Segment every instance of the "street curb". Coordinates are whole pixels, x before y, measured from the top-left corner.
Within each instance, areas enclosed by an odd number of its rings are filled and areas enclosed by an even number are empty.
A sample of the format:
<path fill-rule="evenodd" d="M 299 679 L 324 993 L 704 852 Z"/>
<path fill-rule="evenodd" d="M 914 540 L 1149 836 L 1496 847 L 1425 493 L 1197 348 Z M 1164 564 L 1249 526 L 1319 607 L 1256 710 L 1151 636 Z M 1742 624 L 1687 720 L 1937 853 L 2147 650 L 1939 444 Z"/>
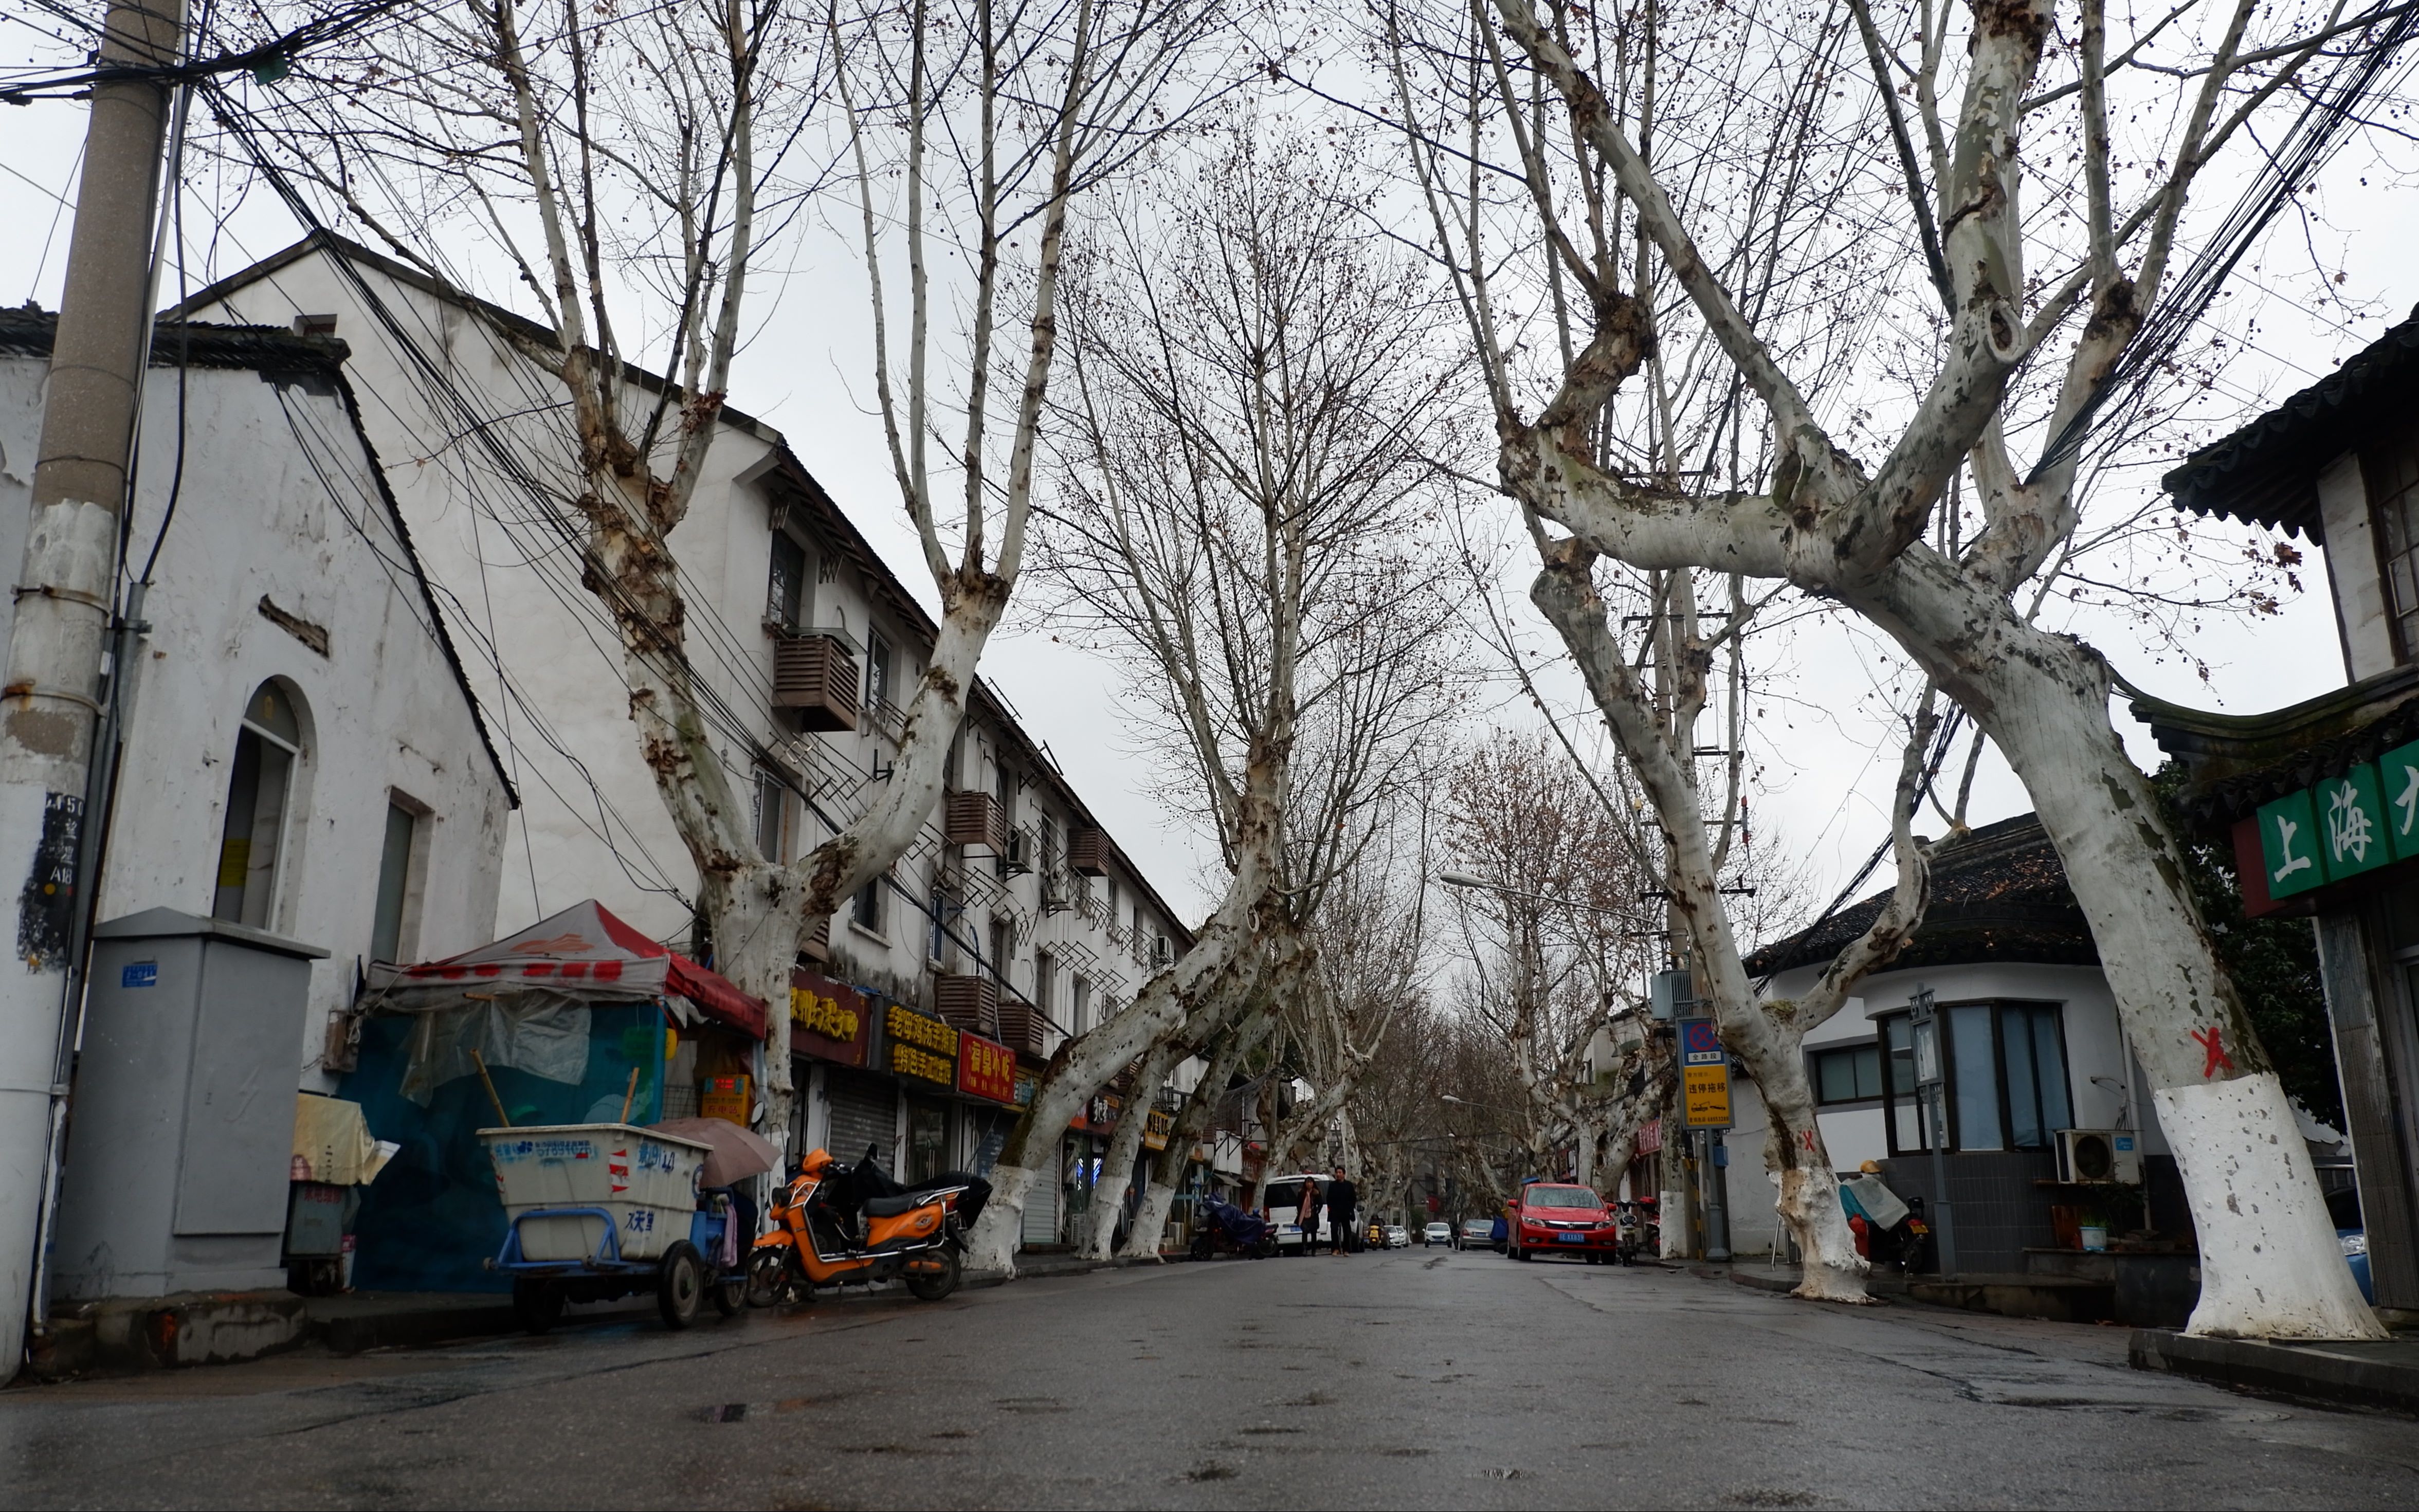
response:
<path fill-rule="evenodd" d="M 1086 1274 L 1098 1271 L 1181 1263 L 1190 1258 L 1182 1255 L 1163 1255 L 1157 1257 L 1115 1257 L 1099 1260 L 1069 1260 L 1055 1257 L 1015 1268 L 1013 1273 L 995 1270 L 965 1271 L 960 1284 L 962 1289 L 999 1287 L 1012 1280 L 1042 1279 L 1060 1276 Z"/>
<path fill-rule="evenodd" d="M 2134 1368 L 2180 1374 L 2234 1387 L 2419 1415 L 2419 1363 L 2377 1358 L 2373 1350 L 2397 1349 L 2396 1345 L 2299 1344 L 2193 1336 L 2164 1330 L 2136 1330 L 2129 1336 L 2129 1360 Z M 2411 1347 L 2404 1343 L 2398 1350 L 2411 1354 Z"/>

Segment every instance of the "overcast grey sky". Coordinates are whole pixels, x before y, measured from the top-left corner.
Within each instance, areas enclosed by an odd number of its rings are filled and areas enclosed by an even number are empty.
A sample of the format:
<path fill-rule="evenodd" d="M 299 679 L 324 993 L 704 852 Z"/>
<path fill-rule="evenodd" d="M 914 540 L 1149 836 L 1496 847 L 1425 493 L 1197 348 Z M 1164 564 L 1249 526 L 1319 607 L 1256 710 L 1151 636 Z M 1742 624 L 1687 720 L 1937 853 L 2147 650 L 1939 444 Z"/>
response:
<path fill-rule="evenodd" d="M 932 598 L 869 403 L 869 336 L 862 273 L 846 242 L 816 231 L 798 243 L 784 272 L 762 282 L 752 310 L 763 324 L 737 364 L 732 402 L 777 425 L 914 591 Z M 2290 223 L 2254 271 L 2245 296 L 2262 301 L 2257 343 L 2238 353 L 2206 409 L 2197 441 L 2304 385 L 2410 312 L 2419 294 L 2419 200 L 2362 188 L 2377 167 L 2366 147 L 2353 147 L 2306 203 L 2317 208 L 2306 240 L 2357 316 L 2328 305 L 2309 268 L 2302 226 Z M 1877 843 L 1894 763 L 1882 725 L 1856 712 L 1871 692 L 1875 640 L 1844 629 L 1798 635 L 1776 673 L 1792 694 L 1769 702 L 1758 746 L 1771 756 L 1756 804 L 1756 843 L 1785 846 L 1807 856 L 1819 889 L 1826 892 Z M 1027 625 L 996 638 L 982 666 L 1158 887 L 1189 914 L 1206 905 L 1203 836 L 1147 796 L 1148 757 L 1127 733 L 1114 670 Z M 2303 594 L 2273 619 L 2212 622 L 2192 646 L 2212 674 L 2205 686 L 2180 659 L 2161 656 L 2134 625 L 2114 615 L 2089 615 L 2076 624 L 2139 687 L 2175 700 L 2248 713 L 2298 702 L 2344 680 L 2333 623 L 2315 553 Z M 0 302 L 57 304 L 85 116 L 79 103 L 48 102 L 0 113 Z M 193 283 L 228 272 L 293 240 L 300 231 L 265 193 L 221 225 L 210 213 L 217 183 L 197 176 L 186 208 Z M 2023 811 L 2029 804 L 2004 766 L 1989 763 L 1976 793 L 1977 823 Z M 2159 754 L 2119 713 L 2137 760 L 2155 765 Z M 511 303 L 512 283 L 501 272 L 479 292 Z M 1500 717 L 1516 724 L 1534 717 L 1508 703 Z"/>

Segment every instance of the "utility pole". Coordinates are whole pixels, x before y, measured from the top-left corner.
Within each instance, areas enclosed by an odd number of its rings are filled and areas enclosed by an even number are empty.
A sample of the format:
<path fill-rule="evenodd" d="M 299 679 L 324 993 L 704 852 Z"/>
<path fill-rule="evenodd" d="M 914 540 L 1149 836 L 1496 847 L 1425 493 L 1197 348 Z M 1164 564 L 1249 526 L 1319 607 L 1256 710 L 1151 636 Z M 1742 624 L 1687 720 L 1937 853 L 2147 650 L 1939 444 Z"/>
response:
<path fill-rule="evenodd" d="M 162 78 L 139 74 L 93 85 L 85 150 L 32 487 L 31 513 L 0 695 L 0 886 L 22 878 L 14 936 L 21 969 L 0 968 L 0 1369 L 12 1376 L 22 1357 L 45 1176 L 44 1150 L 64 1110 L 63 1040 L 68 1021 L 67 976 L 85 881 L 77 865 L 115 604 L 116 547 L 151 322 L 151 252 L 170 86 Z M 163 69 L 179 62 L 185 21 L 184 0 L 113 0 L 96 59 L 100 68 Z"/>

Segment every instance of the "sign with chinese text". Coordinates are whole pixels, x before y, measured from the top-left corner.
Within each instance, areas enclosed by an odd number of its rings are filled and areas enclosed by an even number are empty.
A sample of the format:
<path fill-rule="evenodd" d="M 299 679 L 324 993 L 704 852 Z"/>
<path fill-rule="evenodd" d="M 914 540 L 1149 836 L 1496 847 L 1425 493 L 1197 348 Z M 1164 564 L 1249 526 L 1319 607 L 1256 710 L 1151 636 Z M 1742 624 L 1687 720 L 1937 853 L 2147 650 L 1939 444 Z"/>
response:
<path fill-rule="evenodd" d="M 2419 858 L 2419 741 L 2388 751 L 2379 759 L 2380 794 L 2384 808 L 2389 841 L 2396 859 Z"/>
<path fill-rule="evenodd" d="M 2267 887 L 2272 898 L 2282 899 L 2314 889 L 2328 881 L 2311 793 L 2305 789 L 2261 806 L 2257 815 Z"/>
<path fill-rule="evenodd" d="M 888 1069 L 894 1073 L 953 1088 L 957 1085 L 957 1060 L 960 1032 L 949 1025 L 894 1003 L 886 1007 L 884 1025 L 887 1043 Z"/>
<path fill-rule="evenodd" d="M 2380 764 L 2360 764 L 2342 774 L 2259 807 L 2256 818 L 2264 888 L 2270 900 L 2284 900 L 2373 871 L 2395 860 L 2419 857 L 2419 743 L 2389 752 Z M 2246 879 L 2244 890 L 2247 902 L 2257 902 Z"/>
<path fill-rule="evenodd" d="M 1143 1145 L 1153 1150 L 1163 1150 L 1166 1147 L 1174 1126 L 1174 1115 L 1163 1110 L 1154 1108 L 1148 1113 L 1142 1137 Z"/>
<path fill-rule="evenodd" d="M 1733 1121 L 1728 1055 L 1720 1043 L 1717 1026 L 1712 1019 L 1686 1019 L 1678 1021 L 1682 1082 L 1682 1097 L 1685 1126 L 1691 1129 L 1728 1128 Z"/>
<path fill-rule="evenodd" d="M 1004 1045 L 963 1030 L 959 1035 L 958 1088 L 963 1094 L 1003 1103 L 1013 1101 L 1016 1089 L 1016 1066 L 1014 1054 Z"/>
<path fill-rule="evenodd" d="M 2319 783 L 2314 793 L 2316 815 L 2323 834 L 2330 880 L 2340 880 L 2380 867 L 2392 859 L 2388 828 L 2376 767 L 2362 763 L 2339 777 Z"/>
<path fill-rule="evenodd" d="M 1638 1130 L 1635 1144 L 1636 1151 L 1641 1154 L 1659 1152 L 1663 1146 L 1663 1134 L 1662 1120 L 1658 1119 L 1648 1121 Z"/>
<path fill-rule="evenodd" d="M 793 1053 L 850 1066 L 866 1065 L 871 1020 L 863 995 L 855 989 L 803 969 L 793 972 L 791 991 L 792 1045 Z"/>

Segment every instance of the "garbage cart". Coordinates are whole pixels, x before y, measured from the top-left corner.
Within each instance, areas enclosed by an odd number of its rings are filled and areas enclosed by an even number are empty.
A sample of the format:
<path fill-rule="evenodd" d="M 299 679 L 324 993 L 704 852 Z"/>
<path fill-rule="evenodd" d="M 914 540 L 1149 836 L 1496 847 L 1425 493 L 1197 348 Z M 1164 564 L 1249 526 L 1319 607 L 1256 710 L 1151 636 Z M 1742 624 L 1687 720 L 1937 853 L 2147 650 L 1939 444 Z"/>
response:
<path fill-rule="evenodd" d="M 745 1284 L 728 1196 L 715 1195 L 700 1209 L 700 1176 L 711 1147 L 700 1140 L 624 1123 L 488 1128 L 477 1132 L 494 1168 L 509 1228 L 492 1268 L 513 1277 L 515 1308 L 527 1330 L 541 1335 L 558 1321 L 567 1303 L 601 1301 L 654 1290 L 664 1323 L 674 1330 L 689 1327 L 707 1299 L 727 1318 L 744 1304 Z"/>

